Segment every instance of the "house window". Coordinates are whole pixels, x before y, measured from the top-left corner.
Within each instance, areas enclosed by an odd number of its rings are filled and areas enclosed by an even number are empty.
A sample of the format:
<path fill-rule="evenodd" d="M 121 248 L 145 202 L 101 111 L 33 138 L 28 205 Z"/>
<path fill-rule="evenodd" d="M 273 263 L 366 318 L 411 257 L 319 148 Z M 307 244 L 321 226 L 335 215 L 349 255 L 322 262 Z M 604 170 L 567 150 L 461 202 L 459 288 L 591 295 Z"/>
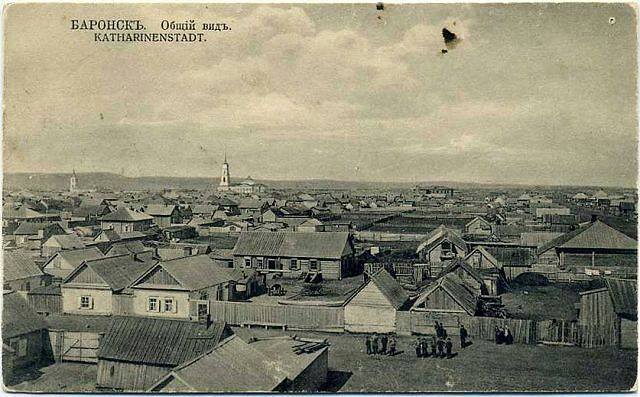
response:
<path fill-rule="evenodd" d="M 262 269 L 263 267 L 263 258 L 257 258 L 257 267 L 258 269 Z"/>
<path fill-rule="evenodd" d="M 222 301 L 223 299 L 223 291 L 222 286 L 219 286 L 219 287 L 216 292 L 216 300 L 218 301 Z"/>
<path fill-rule="evenodd" d="M 159 299 L 156 297 L 149 297 L 148 300 L 148 307 L 147 311 L 152 312 L 158 312 L 159 310 Z"/>
<path fill-rule="evenodd" d="M 275 270 L 276 268 L 276 260 L 274 259 L 267 259 L 268 269 Z"/>
<path fill-rule="evenodd" d="M 164 308 L 163 306 L 164 312 L 175 312 L 175 304 L 174 299 L 169 297 L 170 298 L 164 298 Z"/>
<path fill-rule="evenodd" d="M 297 259 L 291 259 L 290 264 L 290 270 L 299 270 L 299 263 Z"/>
<path fill-rule="evenodd" d="M 26 281 L 24 285 L 24 286 L 23 290 L 26 291 L 30 291 L 31 287 L 30 289 L 30 282 L 28 281 Z"/>
<path fill-rule="evenodd" d="M 251 258 L 249 257 L 245 257 L 244 260 L 244 267 L 247 268 L 251 268 Z"/>
<path fill-rule="evenodd" d="M 309 262 L 309 271 L 315 271 L 320 270 L 319 265 L 319 263 L 317 259 L 310 259 Z"/>
<path fill-rule="evenodd" d="M 91 309 L 91 306 L 92 300 L 91 296 L 81 296 L 80 299 L 80 309 Z"/>

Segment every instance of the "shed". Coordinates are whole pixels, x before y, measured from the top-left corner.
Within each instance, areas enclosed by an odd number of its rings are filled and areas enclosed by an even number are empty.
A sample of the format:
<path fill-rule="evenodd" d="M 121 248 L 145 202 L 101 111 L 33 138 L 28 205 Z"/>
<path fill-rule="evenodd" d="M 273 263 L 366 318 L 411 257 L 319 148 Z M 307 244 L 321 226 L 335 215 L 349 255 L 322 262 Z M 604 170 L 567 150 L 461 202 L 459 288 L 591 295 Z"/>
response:
<path fill-rule="evenodd" d="M 2 333 L 3 348 L 2 359 L 4 384 L 11 384 L 14 377 L 19 370 L 35 367 L 49 359 L 51 349 L 48 343 L 47 322 L 31 309 L 24 298 L 14 291 L 3 291 Z"/>
<path fill-rule="evenodd" d="M 102 389 L 122 391 L 143 391 L 148 389 L 160 378 L 176 367 L 197 357 L 213 348 L 224 338 L 231 334 L 223 321 L 206 324 L 188 321 L 131 317 L 114 318 L 109 330 L 104 337 L 98 355 L 97 386 Z"/>
<path fill-rule="evenodd" d="M 579 323 L 584 326 L 598 329 L 600 334 L 608 336 L 608 340 L 623 348 L 637 348 L 637 280 L 630 279 L 605 278 L 605 287 L 580 293 L 580 304 Z"/>
<path fill-rule="evenodd" d="M 368 279 L 345 303 L 345 330 L 353 332 L 379 332 L 384 333 L 395 332 L 396 326 L 396 312 L 408 301 L 408 295 L 400 285 L 385 269 L 381 268 Z"/>

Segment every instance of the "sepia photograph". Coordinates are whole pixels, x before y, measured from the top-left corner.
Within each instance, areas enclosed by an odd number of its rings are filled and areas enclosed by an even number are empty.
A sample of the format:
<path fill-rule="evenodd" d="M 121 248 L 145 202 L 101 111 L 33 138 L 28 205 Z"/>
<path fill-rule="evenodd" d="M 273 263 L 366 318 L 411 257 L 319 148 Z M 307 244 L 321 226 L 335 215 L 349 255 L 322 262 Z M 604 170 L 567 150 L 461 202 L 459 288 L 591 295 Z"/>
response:
<path fill-rule="evenodd" d="M 637 392 L 638 148 L 637 3 L 366 3 L 5 3 L 3 8 L 2 229 L 2 385 L 6 393 L 282 393 Z"/>

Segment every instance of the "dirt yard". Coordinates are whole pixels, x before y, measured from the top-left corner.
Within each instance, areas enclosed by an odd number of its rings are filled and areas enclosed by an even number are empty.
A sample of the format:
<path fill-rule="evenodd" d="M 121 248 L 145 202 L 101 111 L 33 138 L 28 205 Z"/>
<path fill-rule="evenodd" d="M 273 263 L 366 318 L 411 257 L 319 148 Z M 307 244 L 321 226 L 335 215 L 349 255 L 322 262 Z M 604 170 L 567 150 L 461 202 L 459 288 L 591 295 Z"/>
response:
<path fill-rule="evenodd" d="M 363 335 L 286 332 L 288 333 L 328 339 L 331 344 L 329 362 L 331 382 L 325 390 L 333 392 L 374 392 L 391 391 L 398 392 L 421 391 L 566 391 L 617 391 L 630 389 L 635 381 L 637 364 L 636 359 L 637 351 L 626 351 L 611 349 L 584 349 L 573 347 L 560 347 L 517 345 L 498 345 L 484 341 L 476 341 L 462 352 L 459 348 L 459 342 L 455 341 L 454 350 L 458 355 L 450 359 L 416 358 L 411 338 L 398 338 L 398 350 L 403 352 L 393 357 L 383 356 L 366 356 Z M 249 331 L 258 335 L 270 334 L 282 334 L 284 331 L 253 329 Z"/>

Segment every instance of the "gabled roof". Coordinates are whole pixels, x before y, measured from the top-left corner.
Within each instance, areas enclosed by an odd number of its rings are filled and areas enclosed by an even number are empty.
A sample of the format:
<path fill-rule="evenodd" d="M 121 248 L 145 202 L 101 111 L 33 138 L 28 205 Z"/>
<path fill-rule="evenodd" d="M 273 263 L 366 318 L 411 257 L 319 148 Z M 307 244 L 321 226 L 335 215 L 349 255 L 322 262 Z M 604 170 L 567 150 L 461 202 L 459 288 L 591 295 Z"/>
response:
<path fill-rule="evenodd" d="M 429 249 L 440 242 L 442 239 L 446 239 L 450 241 L 450 242 L 466 251 L 467 247 L 466 242 L 462 238 L 457 231 L 448 228 L 444 225 L 440 225 L 439 227 L 430 232 L 417 248 L 416 252 L 419 252 L 425 249 Z"/>
<path fill-rule="evenodd" d="M 483 283 L 483 278 L 480 272 L 473 268 L 462 259 L 460 258 L 455 258 L 450 264 L 441 271 L 438 277 L 442 277 L 447 274 L 454 272 L 458 268 L 462 269 L 466 272 L 475 280 L 480 283 Z"/>
<path fill-rule="evenodd" d="M 596 221 L 585 229 L 568 240 L 559 245 L 560 248 L 577 248 L 600 249 L 613 249 L 636 250 L 638 249 L 637 241 L 606 224 L 600 221 Z"/>
<path fill-rule="evenodd" d="M 224 322 L 215 322 L 207 328 L 205 324 L 189 321 L 134 317 L 115 317 L 109 330 L 105 335 L 101 342 L 98 358 L 121 361 L 174 367 L 194 358 L 216 346 L 224 335 L 226 326 Z"/>
<path fill-rule="evenodd" d="M 114 291 L 119 291 L 130 286 L 138 277 L 156 263 L 156 261 L 140 261 L 135 259 L 129 254 L 107 257 L 84 261 L 64 279 L 63 284 L 68 283 L 78 273 L 84 268 L 88 267 L 92 270 Z"/>
<path fill-rule="evenodd" d="M 119 222 L 133 222 L 151 220 L 154 218 L 144 213 L 137 212 L 125 207 L 121 207 L 113 212 L 103 216 L 101 219 L 102 221 Z"/>
<path fill-rule="evenodd" d="M 234 248 L 233 255 L 291 257 L 320 258 L 340 259 L 349 240 L 349 234 L 345 232 L 297 233 L 287 232 L 256 232 L 242 232 Z"/>
<path fill-rule="evenodd" d="M 202 255 L 188 256 L 159 262 L 137 277 L 133 284 L 135 286 L 148 274 L 156 268 L 161 267 L 177 280 L 181 286 L 191 291 L 199 290 L 208 287 L 235 280 L 234 276 L 231 269 L 221 267 L 216 265 L 208 255 L 204 254 Z"/>
<path fill-rule="evenodd" d="M 409 298 L 407 293 L 395 279 L 383 268 L 378 271 L 369 277 L 371 282 L 378 287 L 378 288 L 396 310 L 402 307 Z"/>
<path fill-rule="evenodd" d="M 106 237 L 108 241 L 116 241 L 121 240 L 121 238 L 118 233 L 114 230 L 110 229 L 106 229 L 97 234 L 94 240 L 95 240 L 102 236 L 102 237 Z"/>
<path fill-rule="evenodd" d="M 112 244 L 110 248 L 105 252 L 106 256 L 117 256 L 125 254 L 135 254 L 145 252 L 152 251 L 153 249 L 149 247 L 145 247 L 141 241 L 137 240 L 135 241 L 120 241 Z"/>
<path fill-rule="evenodd" d="M 23 222 L 16 229 L 13 233 L 15 235 L 37 235 L 40 230 L 53 230 L 57 229 L 63 232 L 64 230 L 61 226 L 56 223 L 46 222 Z"/>
<path fill-rule="evenodd" d="M 177 210 L 177 205 L 149 204 L 144 209 L 144 213 L 153 216 L 172 216 L 173 212 Z"/>
<path fill-rule="evenodd" d="M 27 278 L 41 276 L 44 274 L 43 273 L 35 262 L 34 258 L 21 251 L 4 251 L 3 268 L 3 273 L 4 281 L 12 281 Z"/>
<path fill-rule="evenodd" d="M 477 296 L 465 286 L 463 281 L 453 273 L 448 273 L 436 280 L 421 293 L 412 307 L 412 309 L 423 303 L 432 293 L 438 289 L 443 289 L 451 298 L 457 302 L 464 311 L 471 315 L 475 315 L 477 302 Z"/>
<path fill-rule="evenodd" d="M 71 265 L 77 267 L 82 261 L 96 259 L 104 257 L 101 251 L 96 247 L 87 247 L 89 248 L 84 248 L 72 250 L 68 250 L 60 251 L 55 254 L 45 263 L 44 268 L 57 257 L 59 257 L 63 259 Z"/>
<path fill-rule="evenodd" d="M 61 249 L 65 250 L 69 250 L 78 249 L 87 247 L 81 238 L 74 234 L 66 234 L 64 235 L 54 235 L 49 238 L 45 243 L 46 244 L 50 242 L 52 243 L 55 242 L 59 245 Z"/>
<path fill-rule="evenodd" d="M 540 247 L 558 237 L 564 234 L 563 233 L 553 232 L 525 232 L 520 234 L 520 244 L 524 246 L 531 247 Z"/>
<path fill-rule="evenodd" d="M 483 224 L 491 225 L 491 223 L 482 217 L 481 216 L 477 216 L 465 224 L 466 225 L 464 226 L 468 228 L 471 224 L 478 222 L 485 223 Z"/>
<path fill-rule="evenodd" d="M 632 279 L 605 278 L 605 282 L 613 303 L 614 309 L 617 314 L 630 319 L 637 321 L 637 280 Z"/>
<path fill-rule="evenodd" d="M 41 317 L 30 307 L 25 299 L 16 292 L 12 291 L 3 291 L 3 298 L 2 327 L 2 338 L 6 340 L 13 337 L 30 333 L 42 329 L 46 329 L 48 326 L 45 320 Z"/>
<path fill-rule="evenodd" d="M 267 392 L 275 389 L 287 379 L 287 373 L 282 370 L 280 363 L 257 350 L 237 336 L 233 335 L 225 340 L 208 352 L 176 368 L 157 382 L 150 390 L 161 390 L 158 386 L 172 378 L 179 380 L 184 386 L 180 391 L 209 392 Z"/>
<path fill-rule="evenodd" d="M 465 256 L 464 260 L 467 261 L 474 253 L 479 252 L 483 256 L 496 267 L 498 268 L 502 268 L 502 265 L 498 259 L 489 252 L 482 246 L 478 246 Z"/>

